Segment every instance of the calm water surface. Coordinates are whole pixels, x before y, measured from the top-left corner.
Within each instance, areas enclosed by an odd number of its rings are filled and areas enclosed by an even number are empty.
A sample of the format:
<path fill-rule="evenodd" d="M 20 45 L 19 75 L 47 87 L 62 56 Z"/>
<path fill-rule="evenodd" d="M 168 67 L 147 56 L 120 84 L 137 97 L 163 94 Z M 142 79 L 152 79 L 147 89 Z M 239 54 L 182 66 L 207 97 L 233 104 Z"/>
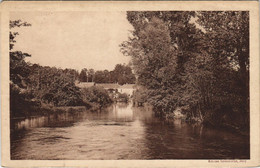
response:
<path fill-rule="evenodd" d="M 13 120 L 11 122 L 13 130 L 11 134 L 11 159 L 37 159 L 35 160 L 56 159 L 71 160 L 75 159 L 79 160 L 108 159 L 222 159 L 244 159 L 249 158 L 249 148 L 248 137 L 242 136 L 223 130 L 210 128 L 197 124 L 190 124 L 176 120 L 171 122 L 163 121 L 155 117 L 150 108 L 144 107 L 134 107 L 130 104 L 125 104 L 117 103 L 99 112 L 87 112 L 67 113 L 42 117 L 38 117 L 27 119 L 21 121 Z"/>

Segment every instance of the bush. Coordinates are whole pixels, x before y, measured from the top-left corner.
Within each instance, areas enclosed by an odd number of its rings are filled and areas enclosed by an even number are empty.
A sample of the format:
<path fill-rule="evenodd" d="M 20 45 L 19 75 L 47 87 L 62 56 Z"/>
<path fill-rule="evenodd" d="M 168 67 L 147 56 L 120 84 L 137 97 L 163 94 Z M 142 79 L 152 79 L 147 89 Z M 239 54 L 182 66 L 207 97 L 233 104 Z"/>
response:
<path fill-rule="evenodd" d="M 142 89 L 136 89 L 138 90 L 134 91 L 133 96 L 133 101 L 135 102 L 139 102 L 143 103 L 147 101 L 147 90 L 144 88 L 140 88 Z"/>
<path fill-rule="evenodd" d="M 121 102 L 128 102 L 129 100 L 129 96 L 125 93 L 118 93 L 118 101 Z"/>
<path fill-rule="evenodd" d="M 101 108 L 112 103 L 113 102 L 109 95 L 107 91 L 101 87 L 92 86 L 92 87 L 82 89 L 81 91 L 82 95 L 83 101 L 90 104 L 92 107 L 97 106 L 100 108 Z"/>
<path fill-rule="evenodd" d="M 32 95 L 31 94 L 28 90 L 22 89 L 17 85 L 11 82 L 10 85 L 10 112 L 11 118 L 16 117 L 18 117 L 30 115 L 32 109 L 40 105 L 40 102 L 31 98 Z"/>

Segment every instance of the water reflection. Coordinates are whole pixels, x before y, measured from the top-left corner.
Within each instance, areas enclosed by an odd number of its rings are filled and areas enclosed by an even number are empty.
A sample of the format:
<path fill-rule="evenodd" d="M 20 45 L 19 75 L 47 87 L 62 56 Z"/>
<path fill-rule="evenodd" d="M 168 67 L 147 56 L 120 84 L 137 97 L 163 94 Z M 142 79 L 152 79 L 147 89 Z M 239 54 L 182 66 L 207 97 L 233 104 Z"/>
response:
<path fill-rule="evenodd" d="M 133 121 L 133 110 L 131 110 L 131 106 L 129 104 L 123 103 L 116 103 L 118 104 L 114 104 L 113 107 L 112 112 L 114 113 L 112 113 L 115 117 L 117 120 L 118 121 L 125 121 L 125 122 L 129 121 Z"/>
<path fill-rule="evenodd" d="M 57 114 L 41 117 L 36 117 L 19 121 L 20 120 L 12 120 L 11 143 L 11 159 L 82 159 L 86 160 L 93 159 L 203 159 L 219 159 L 223 158 L 228 159 L 234 158 L 241 159 L 249 158 L 249 138 L 221 130 L 206 127 L 199 124 L 189 124 L 180 120 L 170 121 L 164 121 L 156 118 L 149 107 L 132 107 L 131 104 L 118 103 L 98 112 L 81 112 Z"/>

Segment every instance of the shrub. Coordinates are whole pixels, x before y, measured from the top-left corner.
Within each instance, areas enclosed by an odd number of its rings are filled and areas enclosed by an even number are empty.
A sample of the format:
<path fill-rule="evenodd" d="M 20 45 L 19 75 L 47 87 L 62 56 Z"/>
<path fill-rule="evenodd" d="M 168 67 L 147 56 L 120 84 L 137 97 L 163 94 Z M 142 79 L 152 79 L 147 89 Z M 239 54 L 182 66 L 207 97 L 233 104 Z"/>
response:
<path fill-rule="evenodd" d="M 129 96 L 125 93 L 118 93 L 118 101 L 123 102 L 128 102 L 129 100 Z"/>
<path fill-rule="evenodd" d="M 81 91 L 83 100 L 84 102 L 88 102 L 92 107 L 98 105 L 99 108 L 101 108 L 107 105 L 112 103 L 112 99 L 110 97 L 108 93 L 104 88 L 100 87 L 93 86 L 91 87 L 82 89 Z"/>

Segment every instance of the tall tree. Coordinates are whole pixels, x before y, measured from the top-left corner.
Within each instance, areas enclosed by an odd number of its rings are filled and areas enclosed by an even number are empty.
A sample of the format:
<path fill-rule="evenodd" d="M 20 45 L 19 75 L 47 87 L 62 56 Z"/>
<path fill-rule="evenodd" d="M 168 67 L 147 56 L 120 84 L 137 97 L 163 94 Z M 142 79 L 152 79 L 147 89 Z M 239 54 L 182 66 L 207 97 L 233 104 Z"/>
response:
<path fill-rule="evenodd" d="M 88 77 L 87 73 L 88 73 L 87 69 L 83 68 L 85 69 L 82 69 L 79 75 L 79 81 L 82 82 L 88 82 Z"/>
<path fill-rule="evenodd" d="M 146 87 L 149 91 L 149 97 L 153 104 L 155 108 L 161 109 L 166 112 L 170 108 L 174 108 L 171 102 L 173 102 L 173 97 L 169 97 L 168 95 L 172 95 L 174 83 L 172 83 L 177 66 L 177 52 L 174 46 L 171 41 L 170 32 L 168 26 L 160 19 L 153 17 L 150 21 L 146 23 L 144 27 L 138 32 L 136 32 L 136 35 L 128 41 L 122 44 L 122 52 L 127 55 L 130 55 L 132 58 L 133 65 L 138 76 L 138 84 Z"/>
<path fill-rule="evenodd" d="M 9 34 L 9 39 L 10 49 L 9 53 L 10 59 L 10 112 L 11 117 L 21 115 L 24 113 L 28 113 L 27 109 L 30 103 L 31 102 L 27 100 L 30 99 L 31 95 L 26 89 L 28 84 L 28 77 L 30 70 L 29 65 L 25 62 L 25 58 L 31 56 L 27 53 L 24 53 L 20 51 L 14 51 L 13 52 L 15 43 L 16 43 L 15 38 L 20 33 L 11 31 L 14 27 L 15 28 L 23 26 L 28 27 L 26 26 L 31 26 L 30 24 L 26 22 L 22 22 L 21 20 L 17 20 L 13 21 L 10 21 L 9 24 L 10 31 Z"/>
<path fill-rule="evenodd" d="M 9 35 L 10 51 L 9 56 L 10 54 L 10 78 L 11 82 L 12 82 L 20 87 L 26 87 L 25 83 L 27 80 L 28 75 L 29 73 L 29 69 L 28 64 L 23 60 L 27 57 L 30 57 L 31 55 L 27 53 L 24 53 L 20 51 L 13 51 L 14 46 L 16 42 L 15 37 L 20 34 L 19 33 L 10 31 Z M 22 22 L 21 20 L 16 20 L 14 21 L 10 21 L 9 26 L 10 30 L 14 28 L 23 26 L 25 27 L 30 26 L 32 25 L 26 22 Z"/>
<path fill-rule="evenodd" d="M 111 75 L 113 76 L 113 79 L 115 83 L 119 83 L 121 85 L 126 84 L 128 84 L 126 83 L 131 84 L 135 83 L 135 77 L 130 66 L 119 64 L 117 64 L 114 69 Z"/>
<path fill-rule="evenodd" d="M 88 78 L 88 82 L 94 82 L 95 74 L 95 70 L 93 69 L 89 69 L 87 73 Z"/>
<path fill-rule="evenodd" d="M 249 11 L 214 11 L 212 12 L 198 12 L 197 16 L 198 18 L 197 22 L 206 30 L 208 37 L 212 42 L 208 45 L 211 49 L 210 53 L 214 56 L 214 60 L 216 64 L 226 65 L 225 69 L 229 69 L 229 71 L 234 71 L 233 75 L 225 76 L 221 75 L 223 71 L 223 67 L 219 67 L 215 68 L 215 75 L 218 79 L 222 79 L 222 83 L 230 84 L 232 83 L 232 85 L 226 86 L 222 84 L 223 88 L 228 88 L 225 90 L 221 89 L 226 93 L 233 90 L 232 94 L 225 95 L 228 97 L 233 96 L 240 97 L 239 99 L 243 101 L 237 101 L 236 105 L 241 108 L 246 114 L 246 120 L 249 121 L 248 116 L 249 118 Z M 233 89 L 228 87 L 233 85 Z M 233 100 L 237 100 L 237 98 Z"/>

